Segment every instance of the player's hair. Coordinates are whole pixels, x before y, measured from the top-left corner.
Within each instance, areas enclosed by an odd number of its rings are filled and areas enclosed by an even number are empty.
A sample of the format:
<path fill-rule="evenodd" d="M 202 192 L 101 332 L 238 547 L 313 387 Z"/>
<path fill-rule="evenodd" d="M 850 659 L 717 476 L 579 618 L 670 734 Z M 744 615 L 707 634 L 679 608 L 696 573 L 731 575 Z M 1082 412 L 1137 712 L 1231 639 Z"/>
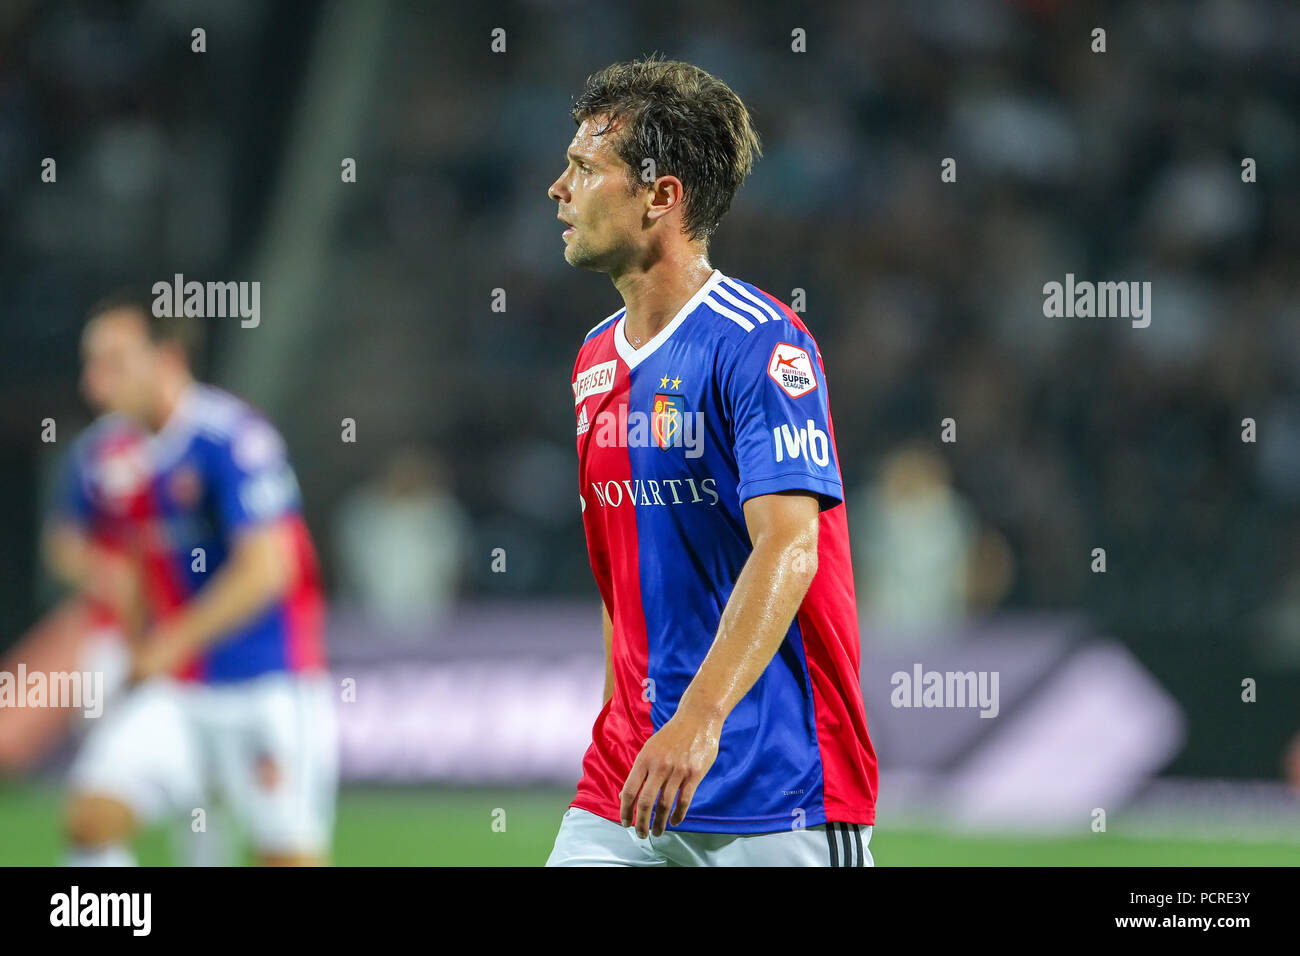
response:
<path fill-rule="evenodd" d="M 653 55 L 647 58 L 613 64 L 589 77 L 571 112 L 576 123 L 601 114 L 610 118 L 597 135 L 606 133 L 616 119 L 623 127 L 615 152 L 629 165 L 632 192 L 648 186 L 640 178 L 643 161 L 653 158 L 656 175 L 674 175 L 685 186 L 683 228 L 691 239 L 709 239 L 762 150 L 744 103 L 726 84 L 694 65 Z"/>
<path fill-rule="evenodd" d="M 192 367 L 200 362 L 205 337 L 201 319 L 195 317 L 163 315 L 157 314 L 154 307 L 154 298 L 135 286 L 128 286 L 115 291 L 97 301 L 87 313 L 87 324 L 103 314 L 115 311 L 128 311 L 136 313 L 141 317 L 149 340 L 155 344 L 169 343 L 179 346 Z"/>

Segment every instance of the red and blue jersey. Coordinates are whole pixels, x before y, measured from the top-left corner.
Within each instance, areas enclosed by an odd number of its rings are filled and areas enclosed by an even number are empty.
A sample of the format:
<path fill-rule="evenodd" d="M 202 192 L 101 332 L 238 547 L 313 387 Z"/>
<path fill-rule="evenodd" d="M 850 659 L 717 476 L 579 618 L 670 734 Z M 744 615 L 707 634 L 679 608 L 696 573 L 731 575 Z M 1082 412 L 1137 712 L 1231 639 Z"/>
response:
<path fill-rule="evenodd" d="M 272 527 L 284 538 L 293 565 L 289 592 L 239 628 L 221 637 L 186 667 L 182 678 L 217 683 L 244 680 L 274 671 L 315 671 L 324 668 L 323 603 L 316 553 L 301 514 L 298 485 L 281 436 L 257 411 L 228 393 L 209 385 L 190 385 L 162 429 L 151 435 L 120 416 L 104 416 L 77 440 L 66 468 L 59 509 L 64 518 L 78 523 L 93 538 L 129 550 L 143 562 L 147 602 L 153 618 L 166 621 L 200 592 L 228 559 L 238 535 L 251 528 Z"/>
<path fill-rule="evenodd" d="M 641 747 L 672 715 L 715 638 L 723 610 L 752 548 L 741 505 L 751 497 L 785 491 L 808 491 L 820 499 L 817 572 L 772 662 L 724 722 L 717 760 L 700 785 L 680 831 L 758 833 L 833 822 L 874 824 L 877 760 L 868 734 L 859 674 L 859 634 L 842 485 L 821 358 L 812 335 L 794 312 L 766 292 L 716 271 L 667 326 L 637 350 L 626 340 L 622 309 L 587 333 L 573 373 L 581 506 L 593 575 L 613 623 L 614 693 L 597 718 L 573 805 L 618 821 L 621 789 Z"/>
<path fill-rule="evenodd" d="M 55 519 L 72 525 L 96 547 L 121 556 L 130 551 L 130 530 L 139 519 L 144 503 L 140 493 L 147 476 L 147 458 L 144 452 L 146 437 L 144 431 L 122 416 L 104 415 L 80 436 L 63 465 L 52 508 Z M 118 625 L 116 609 L 93 598 L 86 598 L 86 606 L 92 628 L 115 629 Z"/>

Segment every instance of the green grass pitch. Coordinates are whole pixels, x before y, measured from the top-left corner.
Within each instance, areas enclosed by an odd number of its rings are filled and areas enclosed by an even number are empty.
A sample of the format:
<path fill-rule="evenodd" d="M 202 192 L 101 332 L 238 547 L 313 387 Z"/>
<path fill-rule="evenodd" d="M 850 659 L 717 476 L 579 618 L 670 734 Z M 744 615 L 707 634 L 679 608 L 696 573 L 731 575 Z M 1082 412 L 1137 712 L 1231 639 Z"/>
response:
<path fill-rule="evenodd" d="M 334 855 L 336 865 L 440 865 L 539 866 L 546 860 L 571 790 L 456 789 L 432 788 L 392 789 L 348 788 L 340 796 Z M 1123 825 L 1103 834 L 1086 833 L 1071 838 L 956 834 L 910 824 L 906 826 L 879 826 L 870 844 L 877 866 L 1205 866 L 1300 865 L 1300 843 L 1259 840 L 1223 840 L 1170 836 L 1146 837 L 1124 832 Z M 59 814 L 62 794 L 48 786 L 0 783 L 0 865 L 48 865 L 60 859 Z M 166 830 L 154 829 L 142 835 L 136 847 L 142 865 L 169 865 L 173 860 L 172 839 Z"/>

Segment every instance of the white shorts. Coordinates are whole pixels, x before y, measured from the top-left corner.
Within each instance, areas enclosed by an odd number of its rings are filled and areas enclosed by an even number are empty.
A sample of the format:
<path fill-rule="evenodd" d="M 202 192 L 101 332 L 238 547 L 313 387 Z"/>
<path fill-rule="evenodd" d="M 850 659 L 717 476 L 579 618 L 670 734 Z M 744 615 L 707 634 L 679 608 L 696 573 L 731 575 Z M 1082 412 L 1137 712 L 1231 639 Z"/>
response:
<path fill-rule="evenodd" d="M 74 791 L 117 796 L 147 823 L 166 815 L 191 816 L 217 791 L 224 797 L 256 848 L 262 852 L 324 855 L 328 851 L 333 825 L 338 769 L 337 721 L 329 677 L 274 672 L 245 681 L 213 685 L 154 680 L 131 691 L 91 731 L 73 767 L 71 781 Z"/>
<path fill-rule="evenodd" d="M 277 672 L 230 684 L 192 685 L 185 694 L 187 714 L 207 767 L 248 832 L 255 847 L 264 852 L 326 854 L 333 827 L 338 770 L 337 718 L 329 678 Z"/>
<path fill-rule="evenodd" d="M 111 696 L 101 717 L 82 720 L 86 734 L 69 772 L 69 786 L 74 794 L 93 794 L 113 797 L 130 807 L 137 819 L 148 824 L 199 804 L 202 794 L 202 775 L 197 752 L 181 703 L 181 690 L 176 682 L 160 678 Z"/>
<path fill-rule="evenodd" d="M 874 866 L 868 847 L 873 828 L 869 825 L 838 823 L 753 835 L 667 831 L 661 836 L 638 837 L 636 831 L 580 808 L 570 807 L 564 813 L 555 844 L 545 866 Z"/>

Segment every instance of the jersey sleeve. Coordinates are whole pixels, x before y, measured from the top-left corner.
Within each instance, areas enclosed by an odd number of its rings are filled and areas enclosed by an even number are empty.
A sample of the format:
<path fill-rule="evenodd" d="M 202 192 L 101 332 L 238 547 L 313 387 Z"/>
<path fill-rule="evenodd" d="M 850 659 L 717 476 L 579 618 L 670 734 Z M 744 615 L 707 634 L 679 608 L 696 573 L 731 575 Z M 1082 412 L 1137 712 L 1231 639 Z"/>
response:
<path fill-rule="evenodd" d="M 90 497 L 85 474 L 85 442 L 76 442 L 60 464 L 56 473 L 53 495 L 50 504 L 51 518 L 57 522 L 73 525 L 86 529 L 93 525 L 94 507 Z"/>
<path fill-rule="evenodd" d="M 829 422 L 827 388 L 815 341 L 808 333 L 788 322 L 761 323 L 742 337 L 724 381 L 738 472 L 738 493 L 741 504 L 755 496 L 784 491 L 801 490 L 817 493 L 822 511 L 843 501 L 842 483 Z"/>
<path fill-rule="evenodd" d="M 236 423 L 229 435 L 214 443 L 209 456 L 209 485 L 212 489 L 217 517 L 228 535 L 274 522 L 300 511 L 300 492 L 296 477 L 288 460 L 284 440 L 266 420 L 250 416 Z"/>

